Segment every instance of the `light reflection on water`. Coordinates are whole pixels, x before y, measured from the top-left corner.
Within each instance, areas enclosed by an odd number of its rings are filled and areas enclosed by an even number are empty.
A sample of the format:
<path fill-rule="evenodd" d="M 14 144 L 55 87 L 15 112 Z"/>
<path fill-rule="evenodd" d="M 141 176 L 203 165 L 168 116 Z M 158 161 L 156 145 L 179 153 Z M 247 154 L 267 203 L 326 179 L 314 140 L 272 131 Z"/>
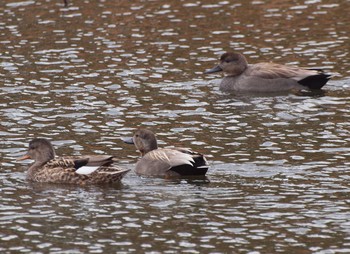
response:
<path fill-rule="evenodd" d="M 172 1 L 163 4 L 158 1 L 73 2 L 65 9 L 60 1 L 7 1 L 0 8 L 0 46 L 2 50 L 0 57 L 0 111 L 1 163 L 0 252 L 82 253 L 93 252 L 132 252 L 247 253 L 349 252 L 349 149 L 350 133 L 348 34 L 346 1 L 335 2 L 243 1 L 239 3 L 198 1 L 191 3 Z M 124 167 L 132 169 L 138 157 L 135 148 L 121 143 L 120 137 L 129 135 L 140 125 L 156 131 L 161 146 L 188 146 L 207 155 L 211 165 L 207 179 L 184 179 L 168 181 L 161 179 L 140 178 L 132 172 L 118 185 L 81 187 L 46 184 L 30 184 L 25 179 L 26 164 L 15 163 L 15 159 L 25 151 L 29 140 L 34 137 L 46 137 L 52 140 L 59 155 L 102 153 L 115 154 Z M 215 64 L 220 53 L 232 48 L 246 54 L 250 62 L 271 61 L 325 69 L 337 76 L 325 88 L 325 94 L 281 95 L 228 95 L 220 92 L 218 86 L 220 76 L 203 76 L 201 72 Z"/>
<path fill-rule="evenodd" d="M 259 166 L 252 164 L 222 164 L 212 167 L 210 175 L 210 182 L 203 180 L 192 181 L 182 180 L 170 182 L 159 179 L 142 179 L 131 173 L 119 187 L 79 187 L 47 185 L 28 185 L 23 178 L 19 181 L 12 180 L 11 187 L 4 188 L 4 198 L 1 216 L 4 225 L 15 225 L 2 232 L 2 240 L 14 246 L 21 246 L 22 250 L 32 250 L 46 244 L 41 250 L 79 249 L 82 253 L 96 247 L 99 251 L 110 251 L 117 246 L 122 250 L 137 251 L 164 250 L 175 251 L 195 250 L 199 252 L 209 249 L 224 252 L 232 248 L 244 252 L 258 247 L 269 251 L 271 241 L 283 251 L 296 251 L 304 249 L 310 243 L 326 239 L 334 239 L 335 234 L 345 239 L 349 229 L 347 223 L 349 212 L 346 201 L 339 198 L 348 196 L 348 186 L 344 182 L 334 181 L 333 173 L 346 177 L 346 172 L 339 173 L 339 169 L 329 169 L 324 172 L 305 167 Z M 7 174 L 0 179 L 10 179 Z M 342 244 L 340 240 L 331 244 Z M 20 240 L 23 245 L 16 245 Z M 14 205 L 13 198 L 18 201 Z"/>

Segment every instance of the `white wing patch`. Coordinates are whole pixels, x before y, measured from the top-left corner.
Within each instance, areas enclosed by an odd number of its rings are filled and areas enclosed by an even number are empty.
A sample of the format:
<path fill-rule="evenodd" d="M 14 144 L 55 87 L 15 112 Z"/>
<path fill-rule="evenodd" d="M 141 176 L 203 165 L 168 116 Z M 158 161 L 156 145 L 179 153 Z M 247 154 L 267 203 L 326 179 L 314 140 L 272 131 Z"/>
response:
<path fill-rule="evenodd" d="M 76 169 L 76 173 L 84 175 L 88 175 L 96 171 L 99 167 L 100 166 L 82 166 L 84 167 L 80 167 L 77 171 Z"/>

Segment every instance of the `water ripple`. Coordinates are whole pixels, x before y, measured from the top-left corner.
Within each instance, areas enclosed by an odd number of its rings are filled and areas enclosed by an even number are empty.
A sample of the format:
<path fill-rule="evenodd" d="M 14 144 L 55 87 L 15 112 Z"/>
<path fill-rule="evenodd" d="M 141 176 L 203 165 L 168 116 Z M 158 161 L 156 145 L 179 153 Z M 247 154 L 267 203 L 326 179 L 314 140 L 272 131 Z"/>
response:
<path fill-rule="evenodd" d="M 0 192 L 1 252 L 40 252 L 67 253 L 114 252 L 117 245 L 120 252 L 136 253 L 153 252 L 225 253 L 230 252 L 255 253 L 348 252 L 349 212 L 348 206 L 349 158 L 349 64 L 347 52 L 349 28 L 345 2 L 327 3 L 312 0 L 281 4 L 259 1 L 231 3 L 227 1 L 212 3 L 207 1 L 187 3 L 147 1 L 125 2 L 70 2 L 67 8 L 60 1 L 9 1 L 0 12 L 0 44 L 3 48 L 0 58 L 1 96 Z M 91 186 L 83 187 L 27 183 L 25 171 L 31 162 L 18 163 L 14 160 L 23 154 L 33 136 L 52 139 L 58 155 L 101 154 L 114 154 L 122 166 L 133 169 L 139 156 L 134 147 L 121 142 L 120 137 L 131 135 L 137 127 L 148 127 L 156 131 L 160 147 L 185 146 L 207 155 L 211 166 L 206 179 L 165 180 L 139 177 L 132 172 L 117 186 Z M 334 75 L 322 94 L 274 95 L 228 95 L 220 92 L 218 84 L 223 75 L 203 76 L 203 71 L 213 66 L 221 54 L 229 49 L 244 52 L 250 62 L 271 61 L 324 69 Z M 338 17 L 336 21 L 324 17 Z"/>

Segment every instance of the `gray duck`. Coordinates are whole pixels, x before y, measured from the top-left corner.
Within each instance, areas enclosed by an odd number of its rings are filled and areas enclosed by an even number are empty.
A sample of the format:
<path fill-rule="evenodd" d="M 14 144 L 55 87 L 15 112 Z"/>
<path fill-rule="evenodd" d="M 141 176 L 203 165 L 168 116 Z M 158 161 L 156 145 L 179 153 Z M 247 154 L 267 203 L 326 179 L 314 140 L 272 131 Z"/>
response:
<path fill-rule="evenodd" d="M 315 69 L 309 69 L 273 63 L 263 63 L 249 64 L 244 56 L 239 53 L 229 52 L 222 55 L 221 56 L 219 64 L 215 67 L 203 73 L 208 74 L 222 71 L 227 74 L 221 82 L 220 85 L 220 90 L 227 92 L 239 91 L 244 92 L 281 92 L 307 90 L 319 90 L 325 85 L 330 78 L 330 75 L 326 74 L 321 70 Z"/>
<path fill-rule="evenodd" d="M 140 175 L 148 176 L 169 177 L 190 176 L 199 175 L 204 176 L 207 172 L 209 165 L 204 155 L 193 151 L 187 148 L 158 148 L 157 140 L 154 133 L 152 131 L 145 129 L 139 129 L 134 133 L 133 137 L 123 138 L 124 143 L 133 144 L 140 151 L 142 158 L 136 163 L 135 172 Z"/>

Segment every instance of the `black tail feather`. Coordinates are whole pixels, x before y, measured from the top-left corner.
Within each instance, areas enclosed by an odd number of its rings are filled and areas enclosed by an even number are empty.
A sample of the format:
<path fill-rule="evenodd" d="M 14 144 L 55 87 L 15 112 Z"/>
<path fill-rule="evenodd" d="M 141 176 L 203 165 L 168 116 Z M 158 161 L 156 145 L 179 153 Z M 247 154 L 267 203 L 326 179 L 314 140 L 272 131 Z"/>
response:
<path fill-rule="evenodd" d="M 208 166 L 195 167 L 185 164 L 183 165 L 182 165 L 171 168 L 171 171 L 173 171 L 177 173 L 182 176 L 189 176 L 200 175 L 204 175 L 206 174 L 208 170 Z"/>
<path fill-rule="evenodd" d="M 309 76 L 297 82 L 300 84 L 309 88 L 310 89 L 320 89 L 327 83 L 330 78 L 330 75 L 323 73 L 319 73 L 319 74 L 311 76 Z"/>
<path fill-rule="evenodd" d="M 205 175 L 207 172 L 209 167 L 207 162 L 205 158 L 201 155 L 196 155 L 198 156 L 193 157 L 194 161 L 195 162 L 193 166 L 186 164 L 178 166 L 171 168 L 171 171 L 173 171 L 183 176 L 198 175 Z"/>

